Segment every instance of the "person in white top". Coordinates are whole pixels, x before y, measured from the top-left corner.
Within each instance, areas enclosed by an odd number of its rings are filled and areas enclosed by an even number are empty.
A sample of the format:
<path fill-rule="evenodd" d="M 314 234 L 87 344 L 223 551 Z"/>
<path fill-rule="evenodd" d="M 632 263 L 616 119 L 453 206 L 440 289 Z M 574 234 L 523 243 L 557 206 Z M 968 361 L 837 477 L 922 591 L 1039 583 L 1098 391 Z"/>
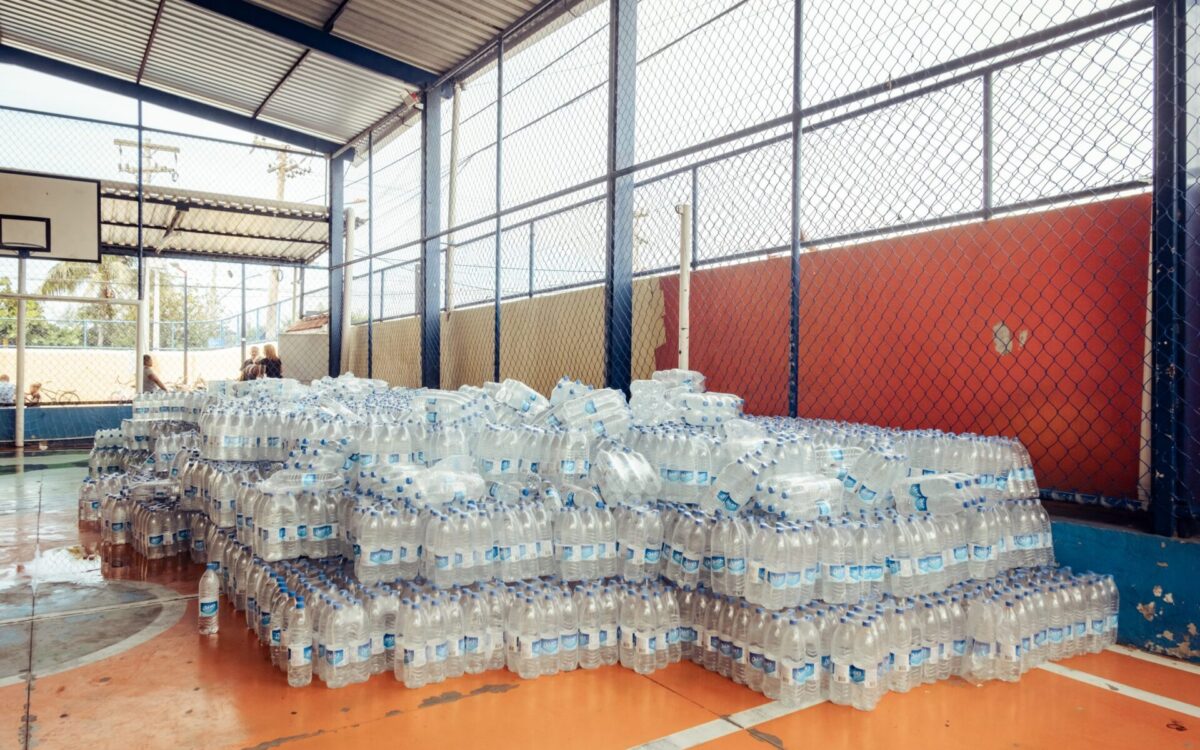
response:
<path fill-rule="evenodd" d="M 168 390 L 166 386 L 153 369 L 154 365 L 153 359 L 150 354 L 144 354 L 143 360 L 142 392 L 164 391 Z"/>

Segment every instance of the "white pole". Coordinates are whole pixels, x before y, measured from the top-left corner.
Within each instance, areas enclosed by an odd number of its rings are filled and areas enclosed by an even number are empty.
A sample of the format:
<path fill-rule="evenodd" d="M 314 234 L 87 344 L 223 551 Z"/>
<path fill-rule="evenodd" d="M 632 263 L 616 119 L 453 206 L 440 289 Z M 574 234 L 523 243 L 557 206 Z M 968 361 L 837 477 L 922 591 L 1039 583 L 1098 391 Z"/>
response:
<path fill-rule="evenodd" d="M 152 291 L 151 300 L 152 298 L 151 312 L 149 320 L 150 329 L 149 342 L 151 351 L 158 351 L 161 347 L 161 329 L 160 325 L 161 315 L 161 301 L 160 297 L 161 287 L 161 271 L 149 263 L 147 258 L 147 270 Z"/>
<path fill-rule="evenodd" d="M 299 274 L 300 272 L 299 267 L 293 267 L 291 286 L 291 313 L 290 318 L 293 323 L 298 320 L 298 304 Z"/>
<path fill-rule="evenodd" d="M 24 448 L 25 401 L 26 381 L 25 372 L 26 337 L 26 300 L 22 298 L 17 300 L 17 327 L 16 350 L 14 441 L 16 448 Z M 18 260 L 18 294 L 24 295 L 26 291 L 26 258 L 22 252 Z"/>
<path fill-rule="evenodd" d="M 344 267 L 343 280 L 343 302 L 342 319 L 344 323 L 344 328 L 339 366 L 339 372 L 345 372 L 349 362 L 350 345 L 354 329 L 351 315 L 353 307 L 352 302 L 353 280 L 355 265 L 350 263 Z M 344 225 L 345 229 L 344 248 L 344 257 L 349 261 L 354 259 L 355 209 L 351 206 L 344 209 Z"/>
<path fill-rule="evenodd" d="M 690 327 L 690 280 L 692 261 L 691 221 L 692 205 L 684 203 L 676 206 L 676 210 L 680 217 L 679 264 L 678 343 L 678 360 L 677 367 L 684 370 L 689 369 Z"/>
<path fill-rule="evenodd" d="M 455 239 L 457 184 L 460 113 L 460 84 L 456 83 L 453 91 L 449 173 L 447 195 L 447 226 L 449 230 L 446 246 L 445 298 L 445 306 L 448 313 L 453 311 Z"/>

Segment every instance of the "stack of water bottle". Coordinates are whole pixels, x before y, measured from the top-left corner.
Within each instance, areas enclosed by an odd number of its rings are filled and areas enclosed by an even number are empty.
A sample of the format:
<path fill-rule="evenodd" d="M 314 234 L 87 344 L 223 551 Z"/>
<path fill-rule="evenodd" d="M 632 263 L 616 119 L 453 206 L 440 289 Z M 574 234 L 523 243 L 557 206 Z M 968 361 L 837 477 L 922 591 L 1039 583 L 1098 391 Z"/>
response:
<path fill-rule="evenodd" d="M 151 391 L 137 395 L 132 402 L 132 420 L 137 421 L 168 421 L 195 424 L 205 405 L 208 395 L 205 391 Z"/>
<path fill-rule="evenodd" d="M 225 530 L 210 530 L 213 558 L 200 584 L 201 629 L 214 633 L 219 594 L 223 594 L 266 648 L 274 665 L 288 673 L 289 685 L 308 685 L 314 674 L 332 688 L 367 680 L 373 673 L 390 672 L 408 687 L 418 687 L 462 675 L 505 667 L 526 678 L 620 663 L 645 673 L 666 666 L 670 653 L 677 662 L 682 654 L 678 637 L 682 628 L 674 590 L 660 584 L 620 585 L 591 582 L 574 586 L 548 578 L 506 584 L 495 582 L 446 589 L 429 583 L 395 582 L 368 586 L 348 575 L 336 562 L 304 560 L 266 564 Z"/>
<path fill-rule="evenodd" d="M 823 683 L 816 695 L 868 708 L 863 690 L 879 688 L 913 661 L 940 663 L 982 649 L 1002 654 L 987 624 L 1006 621 L 1008 605 L 1030 625 L 1053 593 L 1096 590 L 1115 616 L 1115 591 L 1108 582 L 1054 570 L 1049 526 L 1026 451 L 1016 440 L 925 431 L 909 432 L 818 420 L 743 417 L 740 397 L 705 392 L 702 374 L 676 369 L 634 383 L 628 405 L 621 393 L 562 378 L 547 399 L 516 380 L 453 391 L 395 389 L 351 377 L 267 387 L 234 383 L 216 389 L 199 416 L 199 443 L 165 444 L 181 494 L 179 509 L 202 511 L 211 521 L 202 534 L 211 565 L 202 588 L 202 614 L 215 618 L 213 580 L 244 610 L 248 586 L 255 601 L 282 598 L 283 625 L 300 610 L 310 646 L 293 657 L 333 686 L 371 674 L 378 645 L 372 635 L 363 673 L 361 632 L 381 633 L 380 642 L 422 642 L 392 670 L 407 684 L 421 684 L 458 670 L 453 658 L 484 649 L 472 664 L 492 665 L 499 639 L 464 624 L 475 599 L 500 602 L 502 663 L 526 676 L 539 675 L 574 645 L 580 660 L 592 639 L 611 650 L 611 660 L 645 672 L 713 646 L 737 680 L 800 701 L 811 697 L 810 679 Z M 916 618 L 955 622 L 963 613 L 967 637 L 946 639 L 937 654 L 883 655 L 881 644 Z M 749 634 L 705 619 L 718 606 L 737 623 L 744 616 L 778 636 L 772 659 L 749 647 Z M 809 623 L 825 637 L 819 669 L 798 661 L 795 638 L 804 644 Z M 613 631 L 582 625 L 580 600 L 613 613 Z M 859 662 L 836 661 L 831 645 L 842 624 Z M 1109 638 L 1116 624 L 1105 616 L 1097 627 Z M 967 677 L 1010 674 L 974 668 Z M 277 664 L 290 664 L 285 650 L 273 652 Z M 378 628 L 372 606 L 385 612 Z"/>
<path fill-rule="evenodd" d="M 884 597 L 852 606 L 813 602 L 799 607 L 774 610 L 748 603 L 745 599 L 718 594 L 706 588 L 679 591 L 685 658 L 788 705 L 804 705 L 824 699 L 870 711 L 888 691 L 905 692 L 919 685 L 955 676 L 974 682 L 996 679 L 1012 681 L 1037 664 L 1101 649 L 1115 642 L 1117 623 L 1117 593 L 1111 576 L 1073 575 L 1065 569 L 1036 568 L 1019 570 L 999 577 L 954 585 L 936 596 Z"/>

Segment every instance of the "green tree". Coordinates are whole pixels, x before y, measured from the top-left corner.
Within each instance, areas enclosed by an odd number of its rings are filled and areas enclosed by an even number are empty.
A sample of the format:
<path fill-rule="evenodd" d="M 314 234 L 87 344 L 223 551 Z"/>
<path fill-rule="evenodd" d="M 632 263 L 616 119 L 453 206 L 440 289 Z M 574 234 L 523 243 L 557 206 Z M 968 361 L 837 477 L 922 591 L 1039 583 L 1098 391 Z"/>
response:
<path fill-rule="evenodd" d="M 51 268 L 40 288 L 42 294 L 92 297 L 100 299 L 117 299 L 122 289 L 137 292 L 137 275 L 136 260 L 123 256 L 103 255 L 99 264 L 60 262 Z M 117 305 L 97 302 L 79 305 L 73 317 L 82 320 L 98 321 L 94 334 L 89 332 L 88 343 L 97 346 L 135 346 L 135 333 L 136 309 L 130 305 Z"/>
<path fill-rule="evenodd" d="M 79 340 L 78 332 L 68 327 L 64 328 L 46 319 L 41 305 L 35 301 L 26 301 L 26 327 L 27 345 L 69 345 Z M 16 323 L 18 301 L 10 299 L 0 299 L 0 345 L 15 346 L 17 334 Z M 0 279 L 0 293 L 12 293 L 13 289 L 10 280 L 6 277 Z"/>

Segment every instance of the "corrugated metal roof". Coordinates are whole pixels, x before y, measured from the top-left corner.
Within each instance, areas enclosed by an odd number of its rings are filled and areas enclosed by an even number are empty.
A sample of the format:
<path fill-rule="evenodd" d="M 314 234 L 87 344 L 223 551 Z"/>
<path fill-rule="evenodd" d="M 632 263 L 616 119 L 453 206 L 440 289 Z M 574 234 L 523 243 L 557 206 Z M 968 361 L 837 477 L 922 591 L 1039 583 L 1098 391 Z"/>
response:
<path fill-rule="evenodd" d="M 167 0 L 147 64 L 144 80 L 147 84 L 185 95 L 192 95 L 244 113 L 252 113 L 303 52 L 304 48 L 228 19 L 210 13 L 181 0 Z"/>
<path fill-rule="evenodd" d="M 80 64 L 128 79 L 135 78 L 153 22 L 157 4 L 154 0 L 21 0 L 0 3 L 0 39 L 4 44 L 48 55 L 64 61 Z"/>
<path fill-rule="evenodd" d="M 306 130 L 321 132 L 348 131 L 343 140 L 369 126 L 383 114 L 394 108 L 411 95 L 413 90 L 395 79 L 372 72 L 312 51 L 280 87 L 262 112 L 263 119 L 282 124 L 293 123 Z"/>
<path fill-rule="evenodd" d="M 398 80 L 306 48 L 286 39 L 181 0 L 165 0 L 157 30 L 151 41 L 151 31 L 160 0 L 1 0 L 0 5 L 0 43 L 128 79 L 134 79 L 145 54 L 144 85 L 244 114 L 260 113 L 264 120 L 345 143 L 407 102 L 413 89 Z M 252 0 L 257 4 L 320 30 L 341 7 L 331 34 L 439 75 L 448 74 L 540 3 L 534 0 L 344 0 L 309 0 Z"/>
<path fill-rule="evenodd" d="M 149 186 L 145 186 L 143 212 L 143 243 L 148 253 L 169 252 L 205 256 L 232 257 L 285 262 L 309 261 L 326 250 L 328 242 L 328 210 L 322 206 Z M 135 184 L 104 181 L 101 185 L 101 245 L 134 250 L 137 246 L 137 189 Z"/>
<path fill-rule="evenodd" d="M 537 4 L 531 0 L 504 2 L 493 0 L 465 0 L 453 4 L 426 0 L 352 0 L 334 28 L 334 33 L 356 42 L 431 70 L 445 71 L 493 39 L 510 23 Z"/>
<path fill-rule="evenodd" d="M 251 0 L 254 4 L 265 7 L 315 27 L 322 27 L 341 4 L 342 0 Z"/>
<path fill-rule="evenodd" d="M 537 0 L 459 0 L 453 3 L 442 0 L 350 0 L 333 29 L 334 34 L 409 63 L 440 73 L 445 72 L 496 37 L 499 33 L 538 4 Z M 321 27 L 340 4 L 340 0 L 250 0 L 255 3 L 314 26 Z"/>

